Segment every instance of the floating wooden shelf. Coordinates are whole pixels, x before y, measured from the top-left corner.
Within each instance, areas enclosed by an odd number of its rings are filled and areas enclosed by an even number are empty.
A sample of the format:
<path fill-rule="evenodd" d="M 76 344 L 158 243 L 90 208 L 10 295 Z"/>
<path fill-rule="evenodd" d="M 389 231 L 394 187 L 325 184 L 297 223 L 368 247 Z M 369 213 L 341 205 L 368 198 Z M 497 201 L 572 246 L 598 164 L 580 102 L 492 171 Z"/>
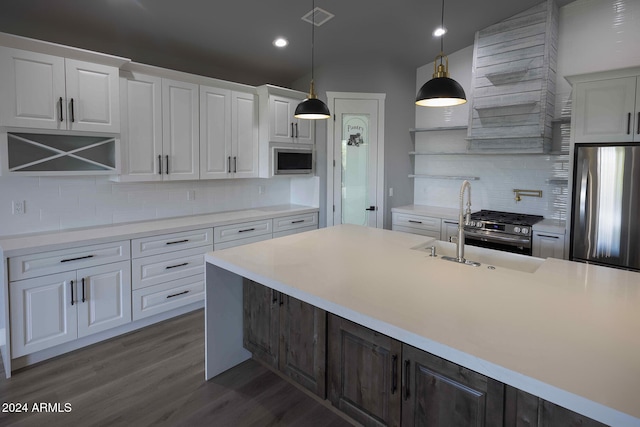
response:
<path fill-rule="evenodd" d="M 413 128 L 409 129 L 409 133 L 428 132 L 441 131 L 462 130 L 467 130 L 468 126 L 464 124 L 464 126 L 439 127 L 433 128 Z"/>

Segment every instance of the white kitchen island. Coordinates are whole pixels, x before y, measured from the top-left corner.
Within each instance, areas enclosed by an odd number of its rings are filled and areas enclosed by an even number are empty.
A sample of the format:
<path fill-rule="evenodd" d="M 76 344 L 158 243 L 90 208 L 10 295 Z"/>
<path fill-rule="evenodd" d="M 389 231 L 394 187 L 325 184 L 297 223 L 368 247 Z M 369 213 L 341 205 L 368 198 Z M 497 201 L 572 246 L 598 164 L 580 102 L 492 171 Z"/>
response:
<path fill-rule="evenodd" d="M 342 225 L 206 254 L 206 379 L 211 378 L 251 356 L 242 346 L 242 277 L 247 278 L 408 344 L 606 424 L 617 426 L 640 426 L 640 274 L 548 258 L 532 273 L 498 267 L 490 270 L 486 264 L 476 268 L 429 257 L 426 252 L 410 249 L 429 240 L 423 236 L 355 226 Z"/>

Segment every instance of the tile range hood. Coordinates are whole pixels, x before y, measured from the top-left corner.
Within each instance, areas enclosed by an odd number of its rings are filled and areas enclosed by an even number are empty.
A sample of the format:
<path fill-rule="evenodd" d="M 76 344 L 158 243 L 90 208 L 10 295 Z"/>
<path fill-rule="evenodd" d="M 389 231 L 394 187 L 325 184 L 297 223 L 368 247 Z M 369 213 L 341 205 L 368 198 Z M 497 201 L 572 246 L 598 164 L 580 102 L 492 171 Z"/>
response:
<path fill-rule="evenodd" d="M 475 37 L 471 86 L 468 134 L 468 148 L 471 153 L 546 153 L 551 150 L 552 130 L 552 121 L 554 113 L 558 30 L 558 8 L 554 0 L 548 0 L 508 19 L 477 32 Z"/>

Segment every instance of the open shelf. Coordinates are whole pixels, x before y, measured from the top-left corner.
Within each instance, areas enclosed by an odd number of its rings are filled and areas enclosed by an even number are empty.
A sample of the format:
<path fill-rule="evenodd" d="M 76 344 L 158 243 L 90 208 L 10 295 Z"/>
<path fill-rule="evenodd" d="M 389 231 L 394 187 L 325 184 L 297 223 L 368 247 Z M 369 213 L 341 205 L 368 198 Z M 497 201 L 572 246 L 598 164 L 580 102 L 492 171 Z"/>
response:
<path fill-rule="evenodd" d="M 424 128 L 413 128 L 409 129 L 409 133 L 428 132 L 441 131 L 462 130 L 467 130 L 468 126 L 464 125 L 465 126 L 454 126 L 446 127 Z"/>
<path fill-rule="evenodd" d="M 412 174 L 408 176 L 410 177 L 408 178 L 420 178 L 433 179 L 456 180 L 464 180 L 475 181 L 480 179 L 479 177 L 463 176 L 436 175 L 420 174 Z"/>

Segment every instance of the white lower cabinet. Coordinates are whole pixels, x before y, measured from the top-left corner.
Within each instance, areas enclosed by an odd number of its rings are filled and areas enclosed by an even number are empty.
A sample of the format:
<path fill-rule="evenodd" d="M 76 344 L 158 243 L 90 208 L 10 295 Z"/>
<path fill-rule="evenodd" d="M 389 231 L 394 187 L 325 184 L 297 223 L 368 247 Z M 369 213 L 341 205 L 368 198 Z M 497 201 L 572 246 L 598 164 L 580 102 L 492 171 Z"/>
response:
<path fill-rule="evenodd" d="M 445 219 L 442 219 L 441 232 L 441 240 L 448 242 L 457 242 L 458 225 L 458 221 L 449 220 Z"/>
<path fill-rule="evenodd" d="M 560 234 L 544 232 L 534 231 L 532 245 L 532 255 L 541 258 L 548 258 L 550 257 L 560 259 L 564 259 L 564 251 L 565 241 L 564 234 Z"/>
<path fill-rule="evenodd" d="M 392 215 L 392 230 L 423 235 L 435 238 L 439 240 L 441 239 L 441 219 L 439 218 L 393 212 Z"/>
<path fill-rule="evenodd" d="M 132 263 L 132 287 L 133 321 L 137 320 L 200 301 L 204 300 L 204 274 L 205 266 L 204 255 L 208 252 L 213 250 L 213 228 L 161 235 L 131 240 L 133 256 Z M 154 254 L 147 256 L 139 255 Z"/>
<path fill-rule="evenodd" d="M 17 281 L 10 284 L 11 330 L 12 357 L 15 358 L 71 341 L 95 333 L 131 322 L 131 277 L 129 260 L 116 263 L 109 264 Z"/>

